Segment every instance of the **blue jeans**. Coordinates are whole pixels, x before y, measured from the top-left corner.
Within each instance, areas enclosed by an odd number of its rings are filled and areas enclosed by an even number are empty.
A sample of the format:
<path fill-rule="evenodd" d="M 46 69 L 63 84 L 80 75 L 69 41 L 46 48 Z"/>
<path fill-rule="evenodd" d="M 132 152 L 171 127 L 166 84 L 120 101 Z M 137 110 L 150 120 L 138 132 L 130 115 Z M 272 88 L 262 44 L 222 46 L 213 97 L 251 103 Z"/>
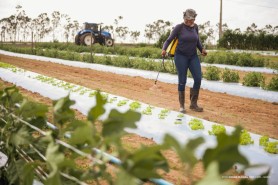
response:
<path fill-rule="evenodd" d="M 178 91 L 183 91 L 185 90 L 185 86 L 187 79 L 187 72 L 189 68 L 194 80 L 193 89 L 197 90 L 200 89 L 202 76 L 201 67 L 199 59 L 197 55 L 189 56 L 191 57 L 182 55 L 176 53 L 174 59 L 176 67 L 178 74 Z"/>

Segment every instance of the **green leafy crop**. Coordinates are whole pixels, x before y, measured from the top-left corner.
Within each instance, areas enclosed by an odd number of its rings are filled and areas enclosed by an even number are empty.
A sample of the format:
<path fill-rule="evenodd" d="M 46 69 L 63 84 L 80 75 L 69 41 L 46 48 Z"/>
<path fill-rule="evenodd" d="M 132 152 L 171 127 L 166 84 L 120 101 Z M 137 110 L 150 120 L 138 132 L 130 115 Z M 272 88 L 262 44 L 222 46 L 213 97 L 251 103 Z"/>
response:
<path fill-rule="evenodd" d="M 225 126 L 221 125 L 214 124 L 213 126 L 212 124 L 212 131 L 208 131 L 209 133 L 209 135 L 217 135 L 221 134 L 226 133 L 226 129 Z"/>
<path fill-rule="evenodd" d="M 278 154 L 278 142 L 276 141 L 272 142 L 268 142 L 264 149 L 266 151 L 273 154 Z"/>
<path fill-rule="evenodd" d="M 183 113 L 179 113 L 177 117 L 179 118 L 183 118 L 184 116 L 184 114 Z"/>
<path fill-rule="evenodd" d="M 245 130 L 244 129 L 241 133 L 240 138 L 240 144 L 243 145 L 247 145 L 255 143 L 254 142 L 251 137 L 249 132 L 248 132 Z"/>
<path fill-rule="evenodd" d="M 269 137 L 267 136 L 263 136 L 261 137 L 260 137 L 259 141 L 259 145 L 264 146 L 266 146 L 269 141 Z"/>
<path fill-rule="evenodd" d="M 200 162 L 204 165 L 205 175 L 201 180 L 193 179 L 191 184 L 231 184 L 230 182 L 222 178 L 223 173 L 231 170 L 234 164 L 239 163 L 249 168 L 248 160 L 239 152 L 238 147 L 240 139 L 245 131 L 241 132 L 241 128 L 237 127 L 235 131 L 230 136 L 225 133 L 217 135 L 217 147 L 207 148 L 201 161 L 197 158 L 195 150 L 205 141 L 202 137 L 191 139 L 190 138 L 186 144 L 182 144 L 171 135 L 166 134 L 162 144 L 141 147 L 131 151 L 127 150 L 123 147 L 122 138 L 126 133 L 125 128 L 137 128 L 136 123 L 141 117 L 140 113 L 130 110 L 122 113 L 113 108 L 108 114 L 108 117 L 102 121 L 102 129 L 100 132 L 96 127 L 96 122 L 100 121 L 99 119 L 106 111 L 104 106 L 107 101 L 98 90 L 95 96 L 96 100 L 96 105 L 90 109 L 87 116 L 87 120 L 79 120 L 75 118 L 75 112 L 70 107 L 75 103 L 67 96 L 53 102 L 53 119 L 57 130 L 53 130 L 47 127 L 46 122 L 48 109 L 43 105 L 30 102 L 24 98 L 15 87 L 10 87 L 0 92 L 0 136 L 1 140 L 0 144 L 1 152 L 8 156 L 9 159 L 6 166 L 0 169 L 1 178 L 3 177 L 8 180 L 10 184 L 21 184 L 31 185 L 35 176 L 35 169 L 38 167 L 49 175 L 45 176 L 42 183 L 59 185 L 66 184 L 77 184 L 75 180 L 98 183 L 100 180 L 107 184 L 126 184 L 135 185 L 142 180 L 147 180 L 161 177 L 159 175 L 169 171 L 169 166 L 167 161 L 162 152 L 164 150 L 173 149 L 176 153 L 183 165 L 187 166 L 185 172 L 188 177 L 193 177 L 192 173 L 195 165 Z M 101 154 L 95 155 L 91 150 L 99 147 L 104 152 L 110 151 L 113 147 L 115 157 L 120 158 L 119 171 L 112 177 L 105 160 L 103 162 Z M 94 163 L 88 168 L 80 168 L 76 162 L 81 157 L 90 159 Z M 18 156 L 18 150 L 27 150 L 26 155 L 36 162 L 27 163 Z M 271 153 L 277 153 L 277 142 L 269 142 L 265 150 Z M 190 120 L 190 127 L 204 128 L 201 120 L 195 119 Z M 254 180 L 254 184 L 267 184 L 265 177 L 264 179 Z M 41 128 L 44 132 L 37 130 L 42 136 L 38 137 L 34 133 L 35 126 Z M 149 105 L 144 111 L 151 114 L 153 108 Z M 65 133 L 71 135 L 65 138 Z M 167 110 L 163 110 L 162 113 L 167 113 Z M 29 124 L 25 124 L 27 120 Z M 36 154 L 40 152 L 43 154 Z"/>
<path fill-rule="evenodd" d="M 148 115 L 152 115 L 152 109 L 154 109 L 150 106 L 147 106 L 149 107 L 145 107 L 147 108 L 143 110 L 142 113 L 143 114 Z"/>
<path fill-rule="evenodd" d="M 161 110 L 161 111 L 158 116 L 159 116 L 159 119 L 165 119 L 168 115 L 170 111 L 168 109 L 165 109 Z"/>
<path fill-rule="evenodd" d="M 117 103 L 117 107 L 118 105 L 119 107 L 127 104 L 128 100 L 121 100 Z"/>
<path fill-rule="evenodd" d="M 267 136 L 262 136 L 261 138 L 260 136 L 259 144 L 262 146 L 264 146 L 264 150 L 267 152 L 274 154 L 277 154 L 278 152 L 278 142 L 276 141 L 271 142 L 269 141 L 269 137 Z"/>
<path fill-rule="evenodd" d="M 193 130 L 203 130 L 204 128 L 204 126 L 201 120 L 195 118 L 193 119 L 189 122 L 190 129 L 191 128 Z"/>
<path fill-rule="evenodd" d="M 130 102 L 129 106 L 131 110 L 136 110 L 140 108 L 141 108 L 141 104 L 139 102 L 135 101 L 131 103 Z"/>

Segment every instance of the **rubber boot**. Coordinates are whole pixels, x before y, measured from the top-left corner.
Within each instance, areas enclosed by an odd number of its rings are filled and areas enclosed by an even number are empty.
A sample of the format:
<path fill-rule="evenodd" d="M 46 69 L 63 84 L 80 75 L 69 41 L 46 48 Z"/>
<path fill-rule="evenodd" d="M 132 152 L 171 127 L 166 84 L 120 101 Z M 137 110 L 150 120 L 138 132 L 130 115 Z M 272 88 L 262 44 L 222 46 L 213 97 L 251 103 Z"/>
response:
<path fill-rule="evenodd" d="M 182 113 L 185 113 L 185 105 L 184 107 L 185 101 L 185 91 L 178 91 L 179 95 L 179 99 L 180 107 L 179 111 Z"/>
<path fill-rule="evenodd" d="M 199 94 L 199 90 L 200 89 L 196 90 L 192 88 L 190 88 L 190 102 L 191 100 L 190 109 L 192 109 L 194 111 L 199 112 L 203 112 L 203 108 L 198 106 L 197 102 L 198 100 Z"/>

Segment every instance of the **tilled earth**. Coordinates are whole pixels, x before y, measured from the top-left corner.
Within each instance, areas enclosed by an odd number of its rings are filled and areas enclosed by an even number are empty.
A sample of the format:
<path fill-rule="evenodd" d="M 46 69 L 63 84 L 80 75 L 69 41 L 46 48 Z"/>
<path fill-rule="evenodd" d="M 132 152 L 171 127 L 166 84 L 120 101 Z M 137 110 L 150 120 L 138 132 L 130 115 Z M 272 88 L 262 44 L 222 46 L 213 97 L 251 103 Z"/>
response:
<path fill-rule="evenodd" d="M 49 62 L 45 62 L 2 55 L 0 55 L 0 61 L 5 62 L 24 69 L 35 72 L 69 82 L 81 85 L 89 88 L 96 89 L 109 93 L 140 101 L 155 106 L 162 107 L 177 111 L 179 106 L 178 99 L 177 86 L 174 84 L 169 84 L 158 81 L 156 85 L 154 85 L 154 80 L 145 79 L 140 77 L 133 77 L 88 69 L 78 68 Z M 204 112 L 200 113 L 194 112 L 188 108 L 189 102 L 189 90 L 187 87 L 186 92 L 186 100 L 187 114 L 218 123 L 232 126 L 239 125 L 251 132 L 272 137 L 278 139 L 278 107 L 277 103 L 272 103 L 264 101 L 230 95 L 223 93 L 218 93 L 207 90 L 200 89 L 200 95 L 198 104 L 204 108 Z"/>
<path fill-rule="evenodd" d="M 125 97 L 130 99 L 137 100 L 155 106 L 167 108 L 173 110 L 178 110 L 178 98 L 176 85 L 159 82 L 154 86 L 154 80 L 145 79 L 140 77 L 133 77 L 104 72 L 88 69 L 77 68 L 53 63 L 0 55 L 0 61 L 31 71 L 35 72 L 94 89 L 99 89 L 105 92 Z M 187 114 L 222 124 L 231 126 L 240 125 L 251 132 L 269 136 L 278 139 L 278 113 L 277 104 L 263 101 L 239 97 L 221 93 L 217 93 L 206 90 L 201 90 L 199 104 L 204 107 L 205 112 L 197 113 L 187 109 Z M 188 179 L 185 173 L 185 169 L 179 161 L 175 153 L 167 150 L 164 154 L 169 162 L 171 169 L 169 173 L 163 174 L 163 178 L 175 184 L 188 184 Z M 151 145 L 155 144 L 151 139 L 143 138 L 132 134 L 123 138 L 123 142 L 130 148 L 135 149 L 141 145 Z M 20 88 L 21 92 L 26 96 L 31 97 L 35 100 L 51 106 L 52 101 L 39 95 Z M 195 180 L 204 176 L 202 164 L 198 163 L 193 172 L 193 177 Z M 189 106 L 189 94 L 186 93 L 186 105 Z M 85 119 L 85 116 L 77 112 L 77 116 L 81 119 Z M 11 85 L 2 81 L 6 85 Z M 189 93 L 189 88 L 185 90 Z M 230 173 L 234 173 L 232 170 Z"/>

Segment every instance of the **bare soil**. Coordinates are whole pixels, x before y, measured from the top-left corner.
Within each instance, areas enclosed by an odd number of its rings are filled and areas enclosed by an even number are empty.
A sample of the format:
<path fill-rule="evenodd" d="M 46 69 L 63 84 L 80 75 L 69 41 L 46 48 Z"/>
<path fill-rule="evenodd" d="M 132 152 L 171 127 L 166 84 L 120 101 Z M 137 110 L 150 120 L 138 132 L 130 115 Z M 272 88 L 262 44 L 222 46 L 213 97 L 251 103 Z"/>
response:
<path fill-rule="evenodd" d="M 63 65 L 40 61 L 0 55 L 0 61 L 31 71 L 94 89 L 99 89 L 105 92 L 121 96 L 156 106 L 178 111 L 178 104 L 177 85 L 159 82 L 154 86 L 154 80 L 145 79 L 140 77 L 133 77 L 88 69 L 77 68 Z M 269 136 L 278 139 L 278 113 L 277 104 L 253 99 L 239 97 L 226 94 L 213 92 L 201 89 L 200 95 L 199 104 L 204 107 L 204 112 L 200 113 L 194 112 L 187 108 L 187 114 L 215 122 L 222 124 L 231 126 L 240 125 L 251 132 Z M 182 166 L 176 155 L 173 151 L 165 151 L 164 154 L 168 161 L 171 169 L 169 173 L 164 173 L 163 178 L 175 184 L 188 184 L 188 177 L 185 172 L 185 167 Z M 123 138 L 123 142 L 128 149 L 135 149 L 142 145 L 154 145 L 155 143 L 150 139 L 144 138 L 133 134 L 129 134 Z M 43 97 L 36 93 L 33 93 L 24 89 L 20 88 L 20 91 L 26 96 L 30 97 L 34 100 L 52 106 L 52 100 Z M 202 163 L 198 163 L 193 172 L 193 179 L 201 179 L 204 175 Z M 79 119 L 85 119 L 86 117 L 76 110 L 76 114 Z M 189 94 L 186 93 L 186 105 L 189 106 Z M 0 84 L 10 85 L 11 84 L 1 81 Z M 187 87 L 186 92 L 190 92 Z M 234 173 L 232 170 L 230 173 Z"/>
<path fill-rule="evenodd" d="M 27 70 L 35 72 L 69 82 L 81 85 L 89 88 L 96 89 L 109 93 L 140 101 L 155 106 L 162 107 L 177 111 L 179 106 L 178 99 L 177 86 L 174 84 L 169 84 L 158 81 L 156 85 L 154 85 L 154 80 L 145 79 L 140 77 L 133 77 L 88 69 L 79 68 L 53 63 L 8 56 L 0 55 L 0 61 L 8 63 Z M 278 108 L 277 103 L 272 103 L 260 100 L 230 95 L 223 93 L 219 93 L 201 89 L 198 104 L 204 108 L 204 112 L 200 113 L 192 111 L 188 108 L 187 109 L 187 114 L 208 120 L 214 122 L 231 126 L 240 125 L 251 132 L 272 137 L 278 139 Z M 188 107 L 189 103 L 189 89 L 186 87 L 186 106 Z"/>

